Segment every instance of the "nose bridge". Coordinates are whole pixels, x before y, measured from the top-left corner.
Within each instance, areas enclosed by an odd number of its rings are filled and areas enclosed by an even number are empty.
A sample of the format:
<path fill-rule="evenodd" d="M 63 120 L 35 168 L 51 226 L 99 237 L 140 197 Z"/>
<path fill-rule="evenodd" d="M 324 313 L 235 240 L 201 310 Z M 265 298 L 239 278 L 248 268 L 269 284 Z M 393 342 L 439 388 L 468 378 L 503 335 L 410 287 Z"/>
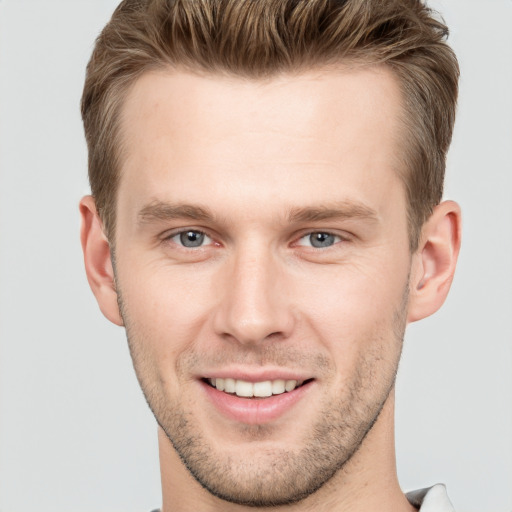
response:
<path fill-rule="evenodd" d="M 224 277 L 225 281 L 222 286 L 224 291 L 216 313 L 215 326 L 217 332 L 222 335 L 228 335 L 236 339 L 240 343 L 256 343 L 265 339 L 272 335 L 288 336 L 292 325 L 292 319 L 290 307 L 286 298 L 286 292 L 283 281 L 284 278 L 282 264 L 269 246 L 261 243 L 249 243 L 233 253 Z"/>

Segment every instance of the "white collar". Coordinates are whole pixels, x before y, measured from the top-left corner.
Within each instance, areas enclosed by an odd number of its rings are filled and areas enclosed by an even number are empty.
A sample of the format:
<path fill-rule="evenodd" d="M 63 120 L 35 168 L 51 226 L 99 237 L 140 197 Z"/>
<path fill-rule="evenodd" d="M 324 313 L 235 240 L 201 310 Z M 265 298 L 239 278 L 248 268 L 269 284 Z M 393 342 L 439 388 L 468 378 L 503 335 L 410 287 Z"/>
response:
<path fill-rule="evenodd" d="M 419 507 L 420 512 L 455 512 L 454 508 L 449 499 L 444 484 L 436 484 L 434 486 L 409 492 L 405 495 L 412 505 Z"/>

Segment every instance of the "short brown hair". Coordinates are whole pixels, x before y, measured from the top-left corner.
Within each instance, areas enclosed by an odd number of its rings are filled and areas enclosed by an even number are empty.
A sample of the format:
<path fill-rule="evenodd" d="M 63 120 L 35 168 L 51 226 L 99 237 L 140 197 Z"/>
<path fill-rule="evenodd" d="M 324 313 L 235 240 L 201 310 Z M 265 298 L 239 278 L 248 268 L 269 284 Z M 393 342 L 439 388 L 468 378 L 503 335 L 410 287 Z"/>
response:
<path fill-rule="evenodd" d="M 445 41 L 448 29 L 421 0 L 123 0 L 98 38 L 88 66 L 81 107 L 89 153 L 89 177 L 92 191 L 108 237 L 114 239 L 116 192 L 119 179 L 121 144 L 119 133 L 120 110 L 129 87 L 146 71 L 164 68 L 216 73 L 221 72 L 256 79 L 279 73 L 348 62 L 388 65 L 398 79 L 402 92 L 406 142 L 401 160 L 407 196 L 411 251 L 416 249 L 422 225 L 442 198 L 446 154 L 451 140 L 457 99 L 459 70 L 455 55 Z"/>

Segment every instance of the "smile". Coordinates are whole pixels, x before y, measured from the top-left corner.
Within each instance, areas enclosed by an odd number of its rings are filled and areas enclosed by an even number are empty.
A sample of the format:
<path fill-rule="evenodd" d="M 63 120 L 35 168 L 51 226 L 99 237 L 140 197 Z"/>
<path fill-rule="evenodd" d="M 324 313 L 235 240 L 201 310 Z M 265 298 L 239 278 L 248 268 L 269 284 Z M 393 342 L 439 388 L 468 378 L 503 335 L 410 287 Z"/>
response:
<path fill-rule="evenodd" d="M 295 407 L 304 397 L 314 392 L 316 379 L 312 378 L 305 379 L 301 378 L 292 379 L 280 378 L 266 378 L 260 375 L 261 380 L 247 380 L 224 376 L 222 377 L 204 377 L 199 381 L 208 403 L 212 405 L 223 417 L 235 422 L 254 425 L 259 424 L 265 424 L 275 421 L 286 414 L 300 414 L 301 409 Z"/>
<path fill-rule="evenodd" d="M 239 379 L 227 378 L 210 378 L 206 380 L 210 385 L 218 390 L 229 394 L 233 394 L 239 397 L 250 398 L 263 398 L 282 394 L 286 392 L 290 392 L 303 385 L 307 381 L 287 380 L 282 379 L 259 381 L 261 382 L 250 382 Z"/>

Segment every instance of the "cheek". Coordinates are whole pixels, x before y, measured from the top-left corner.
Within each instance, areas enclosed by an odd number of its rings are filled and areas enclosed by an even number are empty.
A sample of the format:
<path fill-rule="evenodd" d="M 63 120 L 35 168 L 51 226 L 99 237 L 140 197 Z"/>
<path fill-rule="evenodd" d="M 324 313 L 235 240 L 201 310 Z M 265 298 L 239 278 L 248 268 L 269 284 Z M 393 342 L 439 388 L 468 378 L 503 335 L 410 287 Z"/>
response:
<path fill-rule="evenodd" d="M 330 271 L 322 278 L 318 276 L 309 282 L 304 282 L 298 294 L 303 299 L 299 308 L 304 319 L 317 338 L 331 354 L 341 374 L 345 374 L 356 366 L 356 362 L 362 354 L 384 350 L 388 350 L 392 358 L 401 345 L 401 339 L 396 333 L 402 329 L 397 327 L 404 306 L 404 295 L 407 285 L 407 276 L 403 268 L 378 272 L 366 272 L 361 268 L 353 266 Z M 317 284 L 322 282 L 326 284 L 321 287 Z M 383 268 L 378 265 L 372 268 Z"/>
<path fill-rule="evenodd" d="M 123 304 L 123 315 L 132 344 L 137 344 L 139 349 L 144 351 L 144 358 L 151 361 L 152 366 L 156 368 L 175 368 L 178 356 L 187 350 L 191 349 L 190 345 L 199 338 L 199 334 L 209 316 L 208 306 L 211 302 L 211 292 L 205 284 L 204 279 L 185 271 L 174 268 L 155 268 L 151 265 L 142 266 L 126 265 L 125 269 L 120 268 L 119 275 L 120 290 Z M 139 268 L 138 272 L 128 271 Z"/>

